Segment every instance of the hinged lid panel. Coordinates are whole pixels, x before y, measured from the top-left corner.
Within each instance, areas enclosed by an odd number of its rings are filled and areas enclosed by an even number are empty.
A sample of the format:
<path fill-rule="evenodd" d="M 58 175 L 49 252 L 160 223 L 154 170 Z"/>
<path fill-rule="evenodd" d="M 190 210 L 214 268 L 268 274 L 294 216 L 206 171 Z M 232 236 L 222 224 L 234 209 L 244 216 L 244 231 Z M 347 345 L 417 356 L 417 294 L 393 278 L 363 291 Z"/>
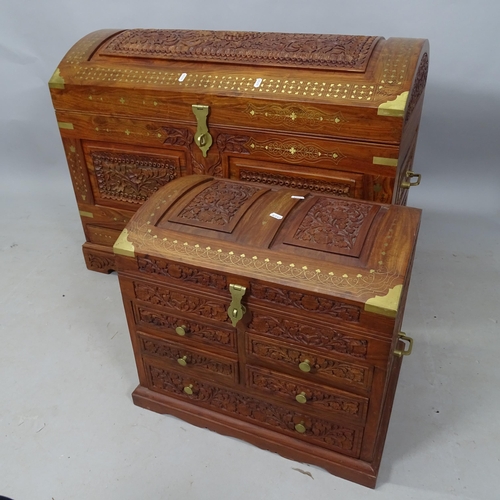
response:
<path fill-rule="evenodd" d="M 194 121 L 190 106 L 197 103 L 210 106 L 210 125 L 253 127 L 398 143 L 404 126 L 423 93 L 427 71 L 428 42 L 418 39 L 388 39 L 372 36 L 362 36 L 172 30 L 129 30 L 120 32 L 103 30 L 89 35 L 76 44 L 65 57 L 49 83 L 56 109 L 70 109 L 95 113 L 109 113 L 175 120 Z M 127 105 L 119 106 L 120 100 L 126 101 Z M 135 99 L 140 94 L 140 102 Z"/>
<path fill-rule="evenodd" d="M 317 294 L 338 297 L 381 315 L 396 317 L 414 250 L 420 218 L 420 210 L 301 192 L 292 189 L 261 187 L 241 182 L 217 179 L 207 176 L 189 176 L 174 181 L 152 196 L 134 216 L 116 243 L 114 249 L 116 254 L 162 258 L 229 273 L 250 280 L 270 281 Z"/>

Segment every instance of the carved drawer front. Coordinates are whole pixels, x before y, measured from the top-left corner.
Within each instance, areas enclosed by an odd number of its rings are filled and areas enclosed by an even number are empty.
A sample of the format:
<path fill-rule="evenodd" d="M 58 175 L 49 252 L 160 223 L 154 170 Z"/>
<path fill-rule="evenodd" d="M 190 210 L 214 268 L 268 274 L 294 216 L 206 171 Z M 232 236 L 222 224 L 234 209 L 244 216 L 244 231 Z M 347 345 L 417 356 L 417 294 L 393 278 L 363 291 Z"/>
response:
<path fill-rule="evenodd" d="M 370 390 L 373 368 L 338 360 L 329 356 L 319 355 L 310 350 L 293 347 L 287 344 L 271 341 L 252 334 L 247 334 L 247 351 L 249 356 L 274 368 L 281 367 L 288 369 L 292 374 L 302 376 L 304 380 L 321 381 L 355 387 L 366 390 Z"/>
<path fill-rule="evenodd" d="M 334 320 L 341 321 L 345 323 L 359 323 L 360 319 L 361 311 L 359 307 L 326 297 L 322 297 L 315 295 L 292 290 L 288 290 L 277 287 L 259 283 L 252 283 L 248 295 L 248 304 L 254 302 L 261 305 L 273 308 L 276 311 L 282 311 L 284 317 L 291 313 L 301 316 L 308 313 L 313 314 L 315 318 L 327 321 Z"/>
<path fill-rule="evenodd" d="M 368 404 L 368 398 L 359 396 L 316 384 L 309 384 L 303 380 L 276 373 L 268 370 L 247 365 L 246 375 L 248 387 L 263 393 L 280 399 L 297 407 L 297 411 L 317 413 L 321 412 L 328 418 L 337 417 L 349 420 L 357 424 L 361 424 L 365 422 Z"/>
<path fill-rule="evenodd" d="M 146 366 L 146 370 L 152 390 L 172 395 L 195 404 L 275 431 L 352 457 L 359 457 L 363 430 L 355 426 L 337 423 L 321 418 L 311 417 L 306 414 L 263 401 L 225 388 L 221 388 L 190 376 L 166 370 L 150 364 Z"/>
<path fill-rule="evenodd" d="M 219 300 L 211 296 L 199 294 L 189 293 L 183 290 L 182 291 L 174 287 L 139 281 L 134 281 L 133 285 L 135 298 L 140 301 L 145 302 L 170 312 L 176 312 L 188 315 L 193 318 L 213 320 L 230 326 L 231 322 L 228 316 L 227 311 L 230 302 L 230 298 L 225 301 Z"/>
<path fill-rule="evenodd" d="M 211 271 L 203 270 L 176 262 L 172 262 L 165 259 L 156 259 L 152 257 L 137 257 L 137 264 L 139 272 L 145 276 L 150 276 L 156 280 L 158 278 L 175 283 L 183 287 L 187 285 L 190 287 L 199 287 L 210 292 L 216 292 L 221 295 L 229 295 L 228 291 L 229 287 L 229 283 L 225 275 Z"/>
<path fill-rule="evenodd" d="M 296 189 L 301 189 L 312 192 L 329 194 L 346 197 L 357 198 L 363 198 L 363 175 L 334 169 L 330 170 L 320 169 L 312 167 L 294 166 L 288 163 L 275 163 L 237 158 L 229 158 L 229 178 L 269 186 L 281 186 Z"/>
<path fill-rule="evenodd" d="M 138 332 L 138 336 L 141 348 L 142 356 L 155 358 L 162 361 L 167 367 L 180 369 L 189 373 L 196 373 L 197 377 L 214 376 L 227 382 L 238 382 L 238 365 L 237 361 L 216 355 L 179 344 L 166 341 Z"/>
<path fill-rule="evenodd" d="M 289 316 L 279 316 L 269 310 L 263 310 L 253 306 L 251 319 L 246 330 L 304 348 L 305 347 L 319 350 L 334 355 L 338 355 L 342 358 L 347 357 L 356 360 L 368 361 L 376 365 L 385 366 L 391 343 L 381 341 L 352 332 L 346 333 L 344 329 L 340 329 L 331 323 L 317 324 Z"/>
<path fill-rule="evenodd" d="M 144 328 L 151 328 L 162 333 L 178 339 L 199 342 L 206 345 L 229 350 L 236 351 L 236 331 L 233 329 L 225 329 L 210 324 L 206 324 L 190 319 L 183 318 L 174 314 L 135 304 L 134 311 L 137 326 Z"/>
<path fill-rule="evenodd" d="M 87 225 L 86 230 L 89 240 L 92 243 L 109 246 L 113 245 L 121 232 L 120 230 L 113 229 L 101 227 L 94 225 Z"/>

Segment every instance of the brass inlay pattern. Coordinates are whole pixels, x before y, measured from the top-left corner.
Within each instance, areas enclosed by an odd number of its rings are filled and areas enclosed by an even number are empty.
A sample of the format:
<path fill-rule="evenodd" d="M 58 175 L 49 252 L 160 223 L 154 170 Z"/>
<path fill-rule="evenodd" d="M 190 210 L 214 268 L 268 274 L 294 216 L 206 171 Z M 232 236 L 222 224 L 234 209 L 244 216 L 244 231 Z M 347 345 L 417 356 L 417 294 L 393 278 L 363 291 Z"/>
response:
<path fill-rule="evenodd" d="M 372 269 L 368 272 L 347 275 L 332 270 L 310 269 L 305 265 L 272 260 L 268 257 L 251 254 L 242 254 L 220 247 L 214 248 L 186 241 L 185 239 L 160 238 L 149 220 L 145 225 L 140 226 L 134 225 L 132 231 L 140 246 L 146 245 L 149 254 L 152 248 L 164 256 L 169 255 L 176 259 L 180 254 L 182 259 L 199 262 L 207 266 L 206 261 L 214 262 L 227 268 L 232 268 L 238 272 L 243 268 L 252 271 L 257 271 L 262 278 L 266 276 L 290 279 L 299 283 L 306 281 L 338 291 L 347 292 L 357 297 L 367 293 L 374 294 L 378 293 L 385 294 L 389 288 L 394 287 L 393 283 L 401 276 L 395 271 L 389 271 L 381 267 L 377 270 Z"/>
<path fill-rule="evenodd" d="M 301 124 L 305 124 L 311 127 L 322 126 L 325 122 L 339 127 L 347 121 L 340 112 L 329 114 L 313 108 L 303 108 L 296 106 L 281 106 L 276 104 L 267 106 L 256 106 L 250 103 L 244 112 L 252 117 L 257 117 L 262 118 L 272 123 L 281 124 L 285 123 L 289 125 L 293 123 Z"/>
<path fill-rule="evenodd" d="M 373 164 L 380 165 L 397 167 L 398 163 L 398 159 L 374 156 L 373 159 Z"/>
<path fill-rule="evenodd" d="M 182 72 L 173 72 L 148 69 L 135 69 L 113 68 L 95 66 L 89 68 L 79 67 L 75 77 L 80 83 L 85 84 L 92 82 L 108 82 L 170 86 L 175 88 L 202 89 L 215 91 L 222 90 L 253 93 L 293 95 L 364 101 L 373 101 L 377 86 L 360 83 L 321 82 L 304 80 L 263 78 L 260 87 L 254 86 L 256 80 L 255 76 L 235 76 L 217 75 L 206 73 L 188 73 L 183 80 L 179 82 Z"/>
<path fill-rule="evenodd" d="M 79 153 L 76 148 L 72 143 L 68 146 L 66 142 L 69 139 L 65 139 L 65 148 L 67 161 L 75 188 L 75 192 L 81 197 L 82 201 L 86 201 L 88 191 L 87 186 L 86 180 L 84 172 L 84 167 Z"/>
<path fill-rule="evenodd" d="M 89 52 L 94 45 L 104 39 L 102 31 L 98 31 L 90 34 L 76 44 L 66 55 L 63 62 L 67 64 L 73 64 L 77 65 L 88 60 Z"/>
<path fill-rule="evenodd" d="M 61 129 L 73 130 L 74 129 L 74 125 L 72 123 L 68 122 L 58 122 L 58 127 Z"/>
<path fill-rule="evenodd" d="M 252 150 L 262 152 L 274 157 L 283 158 L 290 162 L 300 162 L 307 161 L 312 162 L 326 159 L 330 160 L 337 166 L 346 156 L 338 150 L 329 151 L 318 148 L 315 144 L 309 143 L 302 143 L 291 141 L 286 141 L 282 142 L 274 140 L 263 142 L 259 142 L 251 138 L 246 145 Z"/>
<path fill-rule="evenodd" d="M 86 211 L 84 211 L 80 210 L 79 213 L 81 217 L 93 218 L 94 217 L 93 213 Z"/>
<path fill-rule="evenodd" d="M 413 44 L 411 40 L 401 42 L 395 53 L 389 53 L 378 81 L 372 84 L 367 84 L 363 81 L 346 83 L 337 81 L 328 81 L 288 78 L 268 78 L 262 77 L 260 85 L 255 86 L 258 74 L 254 72 L 251 76 L 238 76 L 204 73 L 187 72 L 185 77 L 181 78 L 183 71 L 172 72 L 153 69 L 140 69 L 99 66 L 84 67 L 80 64 L 88 59 L 90 48 L 104 37 L 101 32 L 87 37 L 68 53 L 63 62 L 74 65 L 76 83 L 85 84 L 98 82 L 107 83 L 122 83 L 167 86 L 175 88 L 209 91 L 227 91 L 244 92 L 259 95 L 280 94 L 286 96 L 322 97 L 327 100 L 339 101 L 384 102 L 394 95 L 394 90 L 399 89 L 405 80 L 408 70 L 408 61 L 411 54 Z"/>

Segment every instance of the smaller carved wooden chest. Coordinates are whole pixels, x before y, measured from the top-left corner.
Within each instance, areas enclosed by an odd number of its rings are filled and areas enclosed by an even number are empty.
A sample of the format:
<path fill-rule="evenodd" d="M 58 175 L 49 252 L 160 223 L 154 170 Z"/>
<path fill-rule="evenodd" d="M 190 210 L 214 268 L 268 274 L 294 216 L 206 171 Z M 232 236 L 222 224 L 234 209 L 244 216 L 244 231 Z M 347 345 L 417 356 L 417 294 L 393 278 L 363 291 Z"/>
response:
<path fill-rule="evenodd" d="M 119 276 L 140 382 L 132 397 L 137 405 L 162 413 L 170 413 L 192 423 L 234 436 L 296 460 L 320 466 L 335 474 L 370 487 L 375 486 L 402 357 L 411 351 L 411 339 L 400 332 L 420 217 L 420 210 L 316 194 L 296 189 L 271 187 L 204 176 L 185 176 L 170 183 L 151 197 L 134 215 L 114 245 Z"/>
<path fill-rule="evenodd" d="M 112 245 L 134 212 L 153 192 L 173 179 L 188 174 L 206 174 L 270 186 L 281 186 L 385 203 L 406 204 L 408 188 L 420 182 L 412 167 L 427 75 L 429 48 L 427 40 L 370 36 L 322 35 L 217 31 L 155 30 L 102 30 L 85 36 L 66 54 L 50 81 L 49 85 L 85 233 L 84 254 L 88 268 L 106 273 L 114 267 Z"/>

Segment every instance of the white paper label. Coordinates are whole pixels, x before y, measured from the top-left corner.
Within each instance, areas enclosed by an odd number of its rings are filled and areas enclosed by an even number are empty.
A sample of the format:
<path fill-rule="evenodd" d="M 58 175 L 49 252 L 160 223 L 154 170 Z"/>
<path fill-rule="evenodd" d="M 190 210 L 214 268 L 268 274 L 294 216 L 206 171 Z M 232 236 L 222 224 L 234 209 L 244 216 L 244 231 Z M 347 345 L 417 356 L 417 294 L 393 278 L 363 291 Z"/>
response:
<path fill-rule="evenodd" d="M 257 78 L 254 84 L 255 89 L 256 88 L 260 87 L 260 86 L 262 82 L 262 78 Z"/>
<path fill-rule="evenodd" d="M 271 213 L 270 216 L 274 218 L 279 220 L 283 219 L 283 216 L 279 214 L 275 213 Z"/>
<path fill-rule="evenodd" d="M 179 82 L 183 82 L 186 77 L 187 77 L 187 73 L 183 73 L 183 75 L 182 73 L 178 80 Z"/>

